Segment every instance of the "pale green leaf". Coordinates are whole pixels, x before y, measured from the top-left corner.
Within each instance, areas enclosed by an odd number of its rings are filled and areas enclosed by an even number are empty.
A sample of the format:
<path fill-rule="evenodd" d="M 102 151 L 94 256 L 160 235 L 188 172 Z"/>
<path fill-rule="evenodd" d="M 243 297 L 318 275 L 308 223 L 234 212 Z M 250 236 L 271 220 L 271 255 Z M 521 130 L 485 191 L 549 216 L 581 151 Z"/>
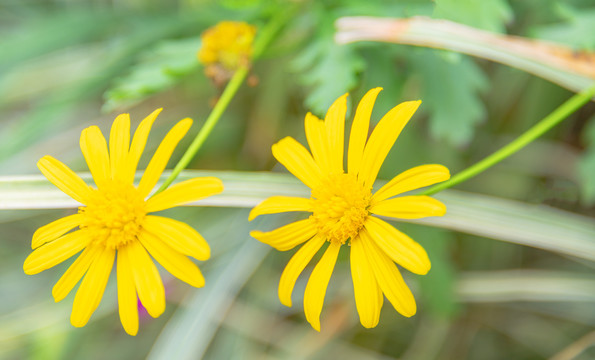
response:
<path fill-rule="evenodd" d="M 497 32 L 505 32 L 505 26 L 511 20 L 513 13 L 506 0 L 435 0 L 436 5 L 433 17 L 438 18 L 445 19 L 461 23 L 481 29 Z"/>
<path fill-rule="evenodd" d="M 111 111 L 119 107 L 133 104 L 149 96 L 165 90 L 179 82 L 187 75 L 199 68 L 199 64 L 196 55 L 200 45 L 200 40 L 197 36 L 190 38 L 164 41 L 158 44 L 143 55 L 137 64 L 133 66 L 132 71 L 126 76 L 117 80 L 111 89 L 106 92 L 104 96 L 106 101 L 104 105 L 104 111 Z"/>

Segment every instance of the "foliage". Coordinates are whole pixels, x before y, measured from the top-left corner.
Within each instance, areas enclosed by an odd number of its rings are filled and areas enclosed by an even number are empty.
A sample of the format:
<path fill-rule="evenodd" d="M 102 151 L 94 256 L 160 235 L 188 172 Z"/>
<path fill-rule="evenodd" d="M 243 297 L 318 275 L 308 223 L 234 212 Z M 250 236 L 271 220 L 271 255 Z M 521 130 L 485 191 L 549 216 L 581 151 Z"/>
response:
<path fill-rule="evenodd" d="M 0 358 L 158 359 L 163 358 L 285 358 L 520 359 L 551 358 L 565 349 L 582 349 L 576 360 L 595 358 L 594 349 L 580 348 L 595 324 L 593 281 L 595 178 L 595 109 L 591 103 L 523 151 L 452 190 L 437 195 L 448 207 L 447 217 L 394 225 L 424 245 L 433 264 L 429 275 L 405 277 L 418 300 L 418 314 L 408 320 L 384 309 L 378 328 L 361 328 L 355 308 L 347 252 L 341 253 L 324 304 L 322 334 L 314 334 L 305 323 L 301 296 L 311 265 L 296 285 L 292 309 L 279 304 L 276 288 L 281 271 L 294 252 L 274 253 L 247 235 L 250 230 L 287 223 L 295 217 L 274 216 L 255 224 L 247 221 L 245 209 L 273 193 L 291 196 L 307 191 L 285 174 L 270 173 L 278 170 L 269 147 L 284 136 L 304 137 L 303 118 L 308 110 L 322 117 L 331 101 L 348 91 L 355 100 L 372 87 L 383 86 L 372 116 L 374 122 L 400 101 L 421 99 L 424 103 L 387 158 L 381 174 L 388 178 L 409 167 L 426 163 L 445 164 L 454 174 L 480 160 L 514 138 L 571 95 L 566 90 L 500 64 L 444 51 L 385 43 L 336 44 L 333 40 L 335 19 L 343 16 L 428 17 L 453 21 L 499 33 L 557 42 L 581 51 L 595 50 L 595 7 L 590 0 L 508 0 L 294 1 L 295 13 L 252 68 L 247 83 L 240 89 L 188 171 L 179 181 L 201 169 L 221 177 L 228 191 L 205 206 L 172 210 L 173 216 L 200 230 L 213 249 L 213 259 L 203 264 L 207 287 L 196 290 L 165 277 L 169 310 L 158 319 L 142 318 L 140 334 L 134 339 L 120 331 L 115 287 L 109 287 L 89 325 L 78 330 L 67 323 L 74 294 L 57 304 L 51 299 L 51 287 L 69 264 L 30 278 L 21 271 L 35 228 L 74 212 L 75 204 L 59 197 L 49 183 L 20 175 L 38 174 L 35 162 L 45 154 L 54 154 L 75 170 L 86 168 L 78 148 L 81 128 L 96 124 L 106 133 L 116 110 L 128 112 L 137 120 L 158 107 L 165 107 L 146 146 L 149 153 L 172 120 L 190 116 L 196 120 L 189 137 L 195 135 L 221 92 L 206 79 L 196 59 L 201 31 L 221 20 L 244 20 L 261 28 L 290 9 L 285 1 L 239 0 L 136 1 L 126 0 L 116 2 L 12 1 L 0 6 L 0 190 Z M 2 210 L 19 203 L 22 210 Z"/>

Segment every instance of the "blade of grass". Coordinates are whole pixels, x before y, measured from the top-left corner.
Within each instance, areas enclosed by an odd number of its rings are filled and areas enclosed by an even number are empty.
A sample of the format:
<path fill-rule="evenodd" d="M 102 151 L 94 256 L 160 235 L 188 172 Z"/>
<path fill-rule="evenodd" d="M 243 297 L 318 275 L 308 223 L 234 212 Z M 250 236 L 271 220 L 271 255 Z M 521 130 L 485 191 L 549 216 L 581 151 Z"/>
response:
<path fill-rule="evenodd" d="M 406 221 L 444 228 L 490 238 L 544 249 L 589 260 L 595 261 L 595 223 L 591 218 L 541 205 L 534 205 L 477 194 L 468 193 L 452 190 L 446 190 L 436 195 L 436 198 L 444 202 L 448 209 L 446 216 Z M 220 178 L 224 183 L 225 191 L 221 194 L 189 204 L 193 206 L 209 206 L 251 208 L 267 198 L 276 195 L 310 197 L 309 189 L 289 174 L 260 172 L 212 171 L 185 171 L 179 177 L 179 181 L 195 177 L 212 176 Z M 73 208 L 80 205 L 56 188 L 40 175 L 14 177 L 0 177 L 0 210 L 59 208 Z M 90 181 L 90 174 L 82 174 L 83 179 Z M 166 173 L 161 177 L 164 179 L 170 174 Z"/>

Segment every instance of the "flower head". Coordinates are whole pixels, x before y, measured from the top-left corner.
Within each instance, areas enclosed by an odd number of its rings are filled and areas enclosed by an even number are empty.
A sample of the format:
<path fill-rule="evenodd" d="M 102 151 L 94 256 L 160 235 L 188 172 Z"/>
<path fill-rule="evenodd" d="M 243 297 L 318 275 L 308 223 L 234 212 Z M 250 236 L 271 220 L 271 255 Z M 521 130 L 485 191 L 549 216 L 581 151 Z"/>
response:
<path fill-rule="evenodd" d="M 224 189 L 221 180 L 211 177 L 195 178 L 178 183 L 160 193 L 150 196 L 151 191 L 159 179 L 175 147 L 191 126 L 192 119 L 183 119 L 171 129 L 154 154 L 138 185 L 134 186 L 134 177 L 152 125 L 161 109 L 157 109 L 141 122 L 130 143 L 130 119 L 128 114 L 119 115 L 113 123 L 108 144 L 97 125 L 82 130 L 80 146 L 97 187 L 89 186 L 75 173 L 64 164 L 51 156 L 44 156 L 37 164 L 42 173 L 61 190 L 82 204 L 78 213 L 62 218 L 40 228 L 33 235 L 32 246 L 34 250 L 26 259 L 23 267 L 26 274 L 33 275 L 50 268 L 81 252 L 77 258 L 53 287 L 52 293 L 56 302 L 63 300 L 83 277 L 75 297 L 70 322 L 77 327 L 84 326 L 101 301 L 113 264 L 117 261 L 117 285 L 120 320 L 127 333 L 134 335 L 138 332 L 138 317 L 137 296 L 152 317 L 158 317 L 165 310 L 165 294 L 162 280 L 149 254 L 173 275 L 195 287 L 203 287 L 205 281 L 199 269 L 187 256 L 193 257 L 198 260 L 207 260 L 210 256 L 210 247 L 199 233 L 185 223 L 150 213 L 171 208 L 219 193 Z"/>
<path fill-rule="evenodd" d="M 205 71 L 208 76 L 216 80 L 226 80 L 239 68 L 249 66 L 252 54 L 252 46 L 256 31 L 255 27 L 244 22 L 223 21 L 201 33 L 202 45 L 197 54 L 198 59 L 205 67 Z"/>
<path fill-rule="evenodd" d="M 260 215 L 294 211 L 312 212 L 309 218 L 295 222 L 269 232 L 251 231 L 253 237 L 281 251 L 289 250 L 298 245 L 303 244 L 291 259 L 282 274 L 278 291 L 281 304 L 292 306 L 291 296 L 296 280 L 317 252 L 328 242 L 327 248 L 309 278 L 304 295 L 304 309 L 307 320 L 316 330 L 320 331 L 320 316 L 328 284 L 342 244 L 350 245 L 350 260 L 356 305 L 362 325 L 369 328 L 378 324 L 384 294 L 396 310 L 408 318 L 416 313 L 415 299 L 402 277 L 395 263 L 416 274 L 426 274 L 431 266 L 426 252 L 419 244 L 377 216 L 410 219 L 444 215 L 446 208 L 442 203 L 427 196 L 396 196 L 406 192 L 446 180 L 450 177 L 448 169 L 440 165 L 422 165 L 406 171 L 395 177 L 373 194 L 372 187 L 382 164 L 401 131 L 421 103 L 417 101 L 404 102 L 390 110 L 380 121 L 368 139 L 371 112 L 380 88 L 369 90 L 358 105 L 351 130 L 347 155 L 347 171 L 344 170 L 344 131 L 347 94 L 336 100 L 329 109 L 324 121 L 309 113 L 305 117 L 305 130 L 310 152 L 290 136 L 273 145 L 272 152 L 276 159 L 312 190 L 310 198 L 276 196 L 266 199 L 251 211 L 250 220 Z"/>

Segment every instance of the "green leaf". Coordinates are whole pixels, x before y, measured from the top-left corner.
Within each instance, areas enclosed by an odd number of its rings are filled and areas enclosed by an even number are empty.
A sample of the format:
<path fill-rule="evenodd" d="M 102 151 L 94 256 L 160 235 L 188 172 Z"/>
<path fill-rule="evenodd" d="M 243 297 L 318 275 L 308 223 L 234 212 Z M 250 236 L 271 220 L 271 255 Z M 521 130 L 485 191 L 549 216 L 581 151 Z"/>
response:
<path fill-rule="evenodd" d="M 457 300 L 455 295 L 456 271 L 451 261 L 449 248 L 454 242 L 454 238 L 453 233 L 439 229 L 427 227 L 416 226 L 414 227 L 407 227 L 403 231 L 417 241 L 423 246 L 431 260 L 432 267 L 428 274 L 417 279 L 421 287 L 422 300 L 428 310 L 435 315 L 442 317 L 451 317 L 456 314 L 458 307 Z"/>
<path fill-rule="evenodd" d="M 583 203 L 587 206 L 591 206 L 595 204 L 595 116 L 590 119 L 590 120 L 584 132 L 585 143 L 588 145 L 584 153 L 580 158 L 578 164 L 578 168 L 581 191 L 581 196 Z"/>
<path fill-rule="evenodd" d="M 447 214 L 442 217 L 432 217 L 420 220 L 401 220 L 405 222 L 409 222 L 444 228 L 494 239 L 548 250 L 589 260 L 595 261 L 595 225 L 591 218 L 551 208 L 547 206 L 539 206 L 472 193 L 468 193 L 452 190 L 445 190 L 434 196 L 447 206 Z M 309 197 L 310 193 L 308 188 L 291 175 L 287 174 L 260 172 L 216 171 L 189 171 L 181 172 L 178 181 L 201 176 L 215 176 L 223 181 L 225 189 L 223 193 L 189 204 L 196 206 L 252 207 L 272 195 Z M 62 192 L 41 176 L 0 177 L 0 210 L 55 208 L 74 208 L 80 205 Z M 83 179 L 90 181 L 90 174 L 82 174 Z M 170 175 L 167 171 L 162 176 L 162 180 Z M 377 185 L 382 185 L 383 181 L 378 181 Z"/>
<path fill-rule="evenodd" d="M 475 125 L 483 120 L 486 110 L 484 105 L 479 96 L 488 86 L 488 80 L 479 67 L 467 57 L 453 53 L 438 52 L 434 50 L 419 49 L 410 53 L 410 62 L 420 80 L 422 105 L 420 109 L 430 111 L 430 132 L 433 137 L 443 139 L 456 146 L 460 146 L 470 141 L 473 136 Z"/>
<path fill-rule="evenodd" d="M 163 41 L 143 55 L 128 76 L 118 79 L 112 88 L 107 91 L 104 96 L 106 100 L 103 110 L 109 112 L 116 108 L 133 104 L 140 101 L 149 96 L 165 90 L 180 82 L 187 75 L 199 68 L 199 64 L 195 54 L 201 45 L 198 36 L 184 39 Z"/>
<path fill-rule="evenodd" d="M 512 18 L 513 13 L 508 3 L 504 0 L 435 0 L 436 5 L 433 17 L 450 20 L 478 28 L 501 33 L 505 32 L 505 26 Z"/>
<path fill-rule="evenodd" d="M 591 51 L 595 50 L 595 36 L 591 35 L 595 33 L 595 8 L 587 9 L 578 9 L 574 8 L 569 5 L 560 3 L 557 7 L 557 12 L 566 20 L 556 23 L 533 28 L 532 35 L 538 38 L 569 45 L 581 49 Z M 586 34 L 592 34 L 589 36 Z"/>
<path fill-rule="evenodd" d="M 300 81 L 310 89 L 305 101 L 306 107 L 319 116 L 323 116 L 335 99 L 354 88 L 358 81 L 358 74 L 365 68 L 365 63 L 354 47 L 338 45 L 334 42 L 332 31 L 321 30 L 319 35 L 315 37 L 310 45 L 305 48 L 292 63 L 292 68 L 299 73 Z"/>

